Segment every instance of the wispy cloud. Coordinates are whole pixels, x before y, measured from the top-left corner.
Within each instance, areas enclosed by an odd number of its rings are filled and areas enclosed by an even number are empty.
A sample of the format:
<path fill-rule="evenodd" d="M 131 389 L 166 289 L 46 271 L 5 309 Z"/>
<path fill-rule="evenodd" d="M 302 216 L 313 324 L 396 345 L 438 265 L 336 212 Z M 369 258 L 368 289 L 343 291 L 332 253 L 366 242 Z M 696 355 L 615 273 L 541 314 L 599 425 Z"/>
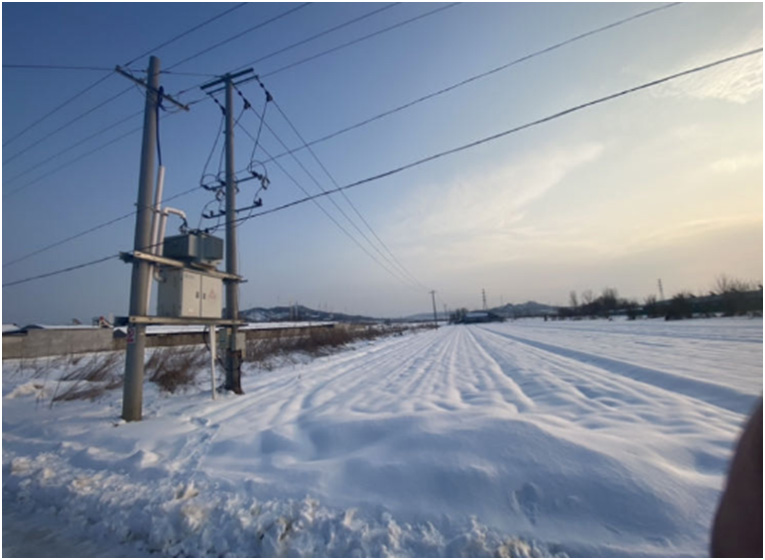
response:
<path fill-rule="evenodd" d="M 654 95 L 666 97 L 681 97 L 697 99 L 717 99 L 742 104 L 754 99 L 763 92 L 763 62 L 762 55 L 755 55 L 736 61 L 715 67 L 705 71 L 680 78 L 656 89 Z M 761 47 L 763 42 L 763 35 L 760 29 L 726 52 L 718 51 L 709 51 L 687 63 L 684 67 L 700 65 L 729 56 Z"/>
<path fill-rule="evenodd" d="M 762 153 L 749 153 L 747 154 L 741 154 L 733 157 L 723 158 L 711 163 L 710 170 L 716 173 L 724 173 L 731 174 L 743 170 L 759 166 L 763 163 Z"/>
<path fill-rule="evenodd" d="M 560 236 L 560 232 L 538 227 L 527 218 L 533 204 L 544 199 L 574 170 L 597 159 L 604 149 L 600 144 L 591 143 L 562 149 L 552 149 L 523 159 L 486 174 L 460 178 L 450 185 L 431 185 L 423 188 L 405 204 L 406 214 L 397 221 L 395 232 L 406 237 L 409 249 L 424 246 L 444 258 L 450 255 L 475 261 L 507 254 L 508 246 L 532 241 L 547 244 Z"/>

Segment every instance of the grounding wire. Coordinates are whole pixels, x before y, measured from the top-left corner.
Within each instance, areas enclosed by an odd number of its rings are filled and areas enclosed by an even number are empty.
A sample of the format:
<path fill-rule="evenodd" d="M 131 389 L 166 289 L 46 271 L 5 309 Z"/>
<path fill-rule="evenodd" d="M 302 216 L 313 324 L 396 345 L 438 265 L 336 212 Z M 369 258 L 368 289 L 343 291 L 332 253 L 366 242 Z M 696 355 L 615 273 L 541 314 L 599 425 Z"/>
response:
<path fill-rule="evenodd" d="M 284 210 L 340 191 L 353 188 L 397 174 L 403 171 L 446 156 L 466 150 L 484 143 L 490 142 L 528 128 L 536 126 L 584 109 L 602 103 L 665 83 L 685 76 L 704 71 L 717 66 L 762 53 L 763 47 L 721 59 L 683 71 L 581 104 L 537 120 L 504 131 L 455 148 L 432 155 L 399 167 L 346 185 L 342 187 L 301 199 L 252 215 L 245 220 L 233 218 L 233 222 L 238 224 L 248 220 Z M 86 263 L 8 283 L 1 285 L 5 287 L 22 284 L 35 280 L 90 266 L 117 257 L 117 254 Z M 241 127 L 248 135 L 250 134 L 245 128 Z"/>

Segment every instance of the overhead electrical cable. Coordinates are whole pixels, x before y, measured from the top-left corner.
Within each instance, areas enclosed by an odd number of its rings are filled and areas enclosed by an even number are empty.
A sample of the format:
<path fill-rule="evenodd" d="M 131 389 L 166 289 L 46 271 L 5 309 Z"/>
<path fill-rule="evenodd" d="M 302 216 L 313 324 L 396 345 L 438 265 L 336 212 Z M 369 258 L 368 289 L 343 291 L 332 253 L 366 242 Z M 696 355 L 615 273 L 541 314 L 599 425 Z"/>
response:
<path fill-rule="evenodd" d="M 74 70 L 97 71 L 102 71 L 111 72 L 115 69 L 111 67 L 83 66 L 50 65 L 38 64 L 9 64 L 3 63 L 2 68 L 17 69 L 54 70 Z"/>
<path fill-rule="evenodd" d="M 104 76 L 66 100 L 39 118 L 7 140 L 3 142 L 2 146 L 4 147 L 17 139 L 50 116 L 80 97 L 100 84 L 113 75 L 113 71 L 110 72 Z"/>
<path fill-rule="evenodd" d="M 9 139 L 4 141 L 2 145 L 3 147 L 12 142 L 43 121 L 76 99 L 80 97 L 110 77 L 114 74 L 114 68 L 108 68 L 108 73 L 98 80 L 51 110 L 19 132 Z M 182 33 L 170 39 L 132 59 L 123 65 L 126 67 L 129 66 L 141 58 L 166 46 L 187 35 L 247 4 L 245 3 L 240 3 L 216 16 L 210 18 Z"/>
<path fill-rule="evenodd" d="M 321 143 L 384 118 L 471 83 L 510 68 L 516 65 L 553 51 L 588 37 L 625 24 L 646 16 L 680 5 L 680 3 L 671 3 L 648 10 L 591 30 L 542 49 L 513 60 L 484 72 L 469 77 L 439 90 L 435 91 L 346 127 L 314 140 L 307 142 L 305 148 Z M 275 157 L 280 158 L 290 154 L 283 152 Z"/>
<path fill-rule="evenodd" d="M 115 95 L 102 102 L 67 122 L 52 132 L 48 133 L 37 141 L 30 144 L 9 158 L 2 162 L 5 165 L 31 149 L 33 149 L 74 123 L 89 115 L 98 109 L 112 102 L 118 98 L 132 90 L 133 86 L 131 85 L 126 88 Z"/>
<path fill-rule="evenodd" d="M 364 245 L 343 227 L 337 221 L 325 208 L 318 204 L 317 205 L 330 219 L 366 253 L 381 266 L 398 279 L 408 283 L 412 282 L 417 283 L 416 281 L 408 278 L 400 272 L 397 271 L 395 263 L 376 246 L 366 234 L 346 212 L 337 203 L 331 196 L 329 201 L 337 210 L 369 245 L 374 250 L 392 267 L 393 271 L 389 270 L 387 266 L 381 264 L 367 249 Z M 312 181 L 321 192 L 327 192 L 316 178 L 294 154 L 293 159 Z M 269 125 L 265 123 L 266 128 L 285 149 L 289 149 L 283 141 Z M 310 196 L 307 190 L 280 166 L 279 167 L 298 187 L 301 191 Z M 262 123 L 264 119 L 257 112 L 241 93 L 237 88 L 240 95 L 245 101 L 245 106 L 248 108 L 260 118 Z M 266 94 L 273 102 L 273 99 L 270 94 L 260 83 Z M 264 149 L 265 154 L 269 152 Z M 253 137 L 247 132 L 248 136 Z"/>
<path fill-rule="evenodd" d="M 169 66 L 166 70 L 171 70 L 189 61 L 199 57 L 246 34 L 261 28 L 306 7 L 312 3 L 307 2 L 289 9 L 267 20 L 238 33 L 181 60 Z"/>
<path fill-rule="evenodd" d="M 417 279 L 401 262 L 382 239 L 378 235 L 374 229 L 368 222 L 352 201 L 343 190 L 340 193 L 358 217 L 385 251 L 389 257 L 389 262 L 398 267 L 403 273 L 407 277 L 426 290 L 430 289 Z M 341 187 L 334 177 L 318 157 L 312 148 L 308 147 L 303 137 L 278 103 L 274 99 L 274 105 L 277 110 L 282 116 L 305 147 L 306 147 L 313 158 L 321 168 L 336 188 Z"/>
<path fill-rule="evenodd" d="M 219 14 L 208 19 L 185 31 L 137 56 L 124 64 L 124 66 L 128 66 L 142 58 L 165 47 L 187 35 L 213 22 L 246 5 L 247 3 L 243 2 L 225 10 Z"/>
<path fill-rule="evenodd" d="M 248 63 L 241 65 L 237 70 L 246 68 L 254 65 L 273 57 L 315 40 L 321 37 L 373 16 L 377 14 L 388 10 L 401 4 L 401 2 L 394 2 L 347 21 L 324 30 L 311 36 L 282 48 L 260 57 Z"/>
<path fill-rule="evenodd" d="M 325 208 L 315 200 L 316 196 L 312 197 L 309 193 L 279 162 L 275 162 L 284 175 L 304 193 L 309 199 L 313 200 L 317 207 L 332 221 L 335 226 L 364 252 L 368 256 L 382 268 L 398 280 L 407 283 L 400 275 L 396 274 L 395 269 L 391 269 L 382 262 L 372 253 L 352 234 Z M 234 223 L 240 223 L 246 221 L 253 215 L 251 214 L 246 217 L 234 220 Z M 247 129 L 240 125 L 240 127 L 245 133 L 249 137 L 254 141 L 254 138 Z M 228 223 L 228 216 L 227 219 L 225 223 Z M 218 228 L 222 224 L 218 224 Z M 264 152 L 268 153 L 265 149 Z"/>
<path fill-rule="evenodd" d="M 454 148 L 366 178 L 329 191 L 298 200 L 255 214 L 244 219 L 232 219 L 236 223 L 241 223 L 245 221 L 287 209 L 341 191 L 350 189 L 382 179 L 399 173 L 403 171 L 471 148 L 562 117 L 569 114 L 637 92 L 647 89 L 696 73 L 751 56 L 762 53 L 764 48 L 760 48 L 740 53 L 683 71 L 578 105 L 548 116 Z M 110 256 L 104 258 L 25 279 L 3 284 L 2 287 L 17 285 L 96 264 L 117 257 Z M 232 218 L 227 217 L 227 221 Z"/>
<path fill-rule="evenodd" d="M 364 41 L 422 19 L 452 8 L 462 3 L 460 2 L 456 2 L 443 6 L 405 20 L 377 31 L 337 46 L 306 58 L 302 59 L 261 75 L 263 78 L 271 76 L 305 63 L 319 58 Z"/>
<path fill-rule="evenodd" d="M 421 165 L 504 137 L 518 132 L 562 117 L 575 112 L 643 90 L 663 84 L 685 76 L 704 71 L 717 66 L 762 53 L 763 47 L 728 57 L 680 72 L 584 103 L 559 112 L 504 131 L 415 161 L 404 165 L 323 193 L 318 194 L 254 214 L 250 219 L 281 211 L 304 203 L 309 201 L 353 188 L 397 174 L 401 172 Z"/>
<path fill-rule="evenodd" d="M 4 184 L 11 183 L 55 159 L 90 140 L 107 132 L 115 128 L 121 124 L 127 121 L 135 118 L 139 115 L 143 113 L 143 109 L 138 112 L 127 116 L 113 123 L 75 143 L 50 157 L 42 161 L 37 163 L 11 178 L 2 180 Z"/>

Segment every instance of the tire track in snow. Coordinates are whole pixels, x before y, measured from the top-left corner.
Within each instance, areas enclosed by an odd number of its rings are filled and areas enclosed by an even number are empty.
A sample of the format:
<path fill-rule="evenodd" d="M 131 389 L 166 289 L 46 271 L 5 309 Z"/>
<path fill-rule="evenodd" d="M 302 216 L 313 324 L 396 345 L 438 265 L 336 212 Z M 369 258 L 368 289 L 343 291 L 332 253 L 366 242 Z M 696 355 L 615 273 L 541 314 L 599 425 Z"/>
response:
<path fill-rule="evenodd" d="M 693 379 L 611 358 L 600 355 L 533 340 L 507 333 L 486 330 L 500 337 L 579 362 L 591 365 L 617 376 L 623 377 L 673 393 L 678 393 L 739 414 L 750 409 L 753 400 L 752 396 L 721 385 Z"/>

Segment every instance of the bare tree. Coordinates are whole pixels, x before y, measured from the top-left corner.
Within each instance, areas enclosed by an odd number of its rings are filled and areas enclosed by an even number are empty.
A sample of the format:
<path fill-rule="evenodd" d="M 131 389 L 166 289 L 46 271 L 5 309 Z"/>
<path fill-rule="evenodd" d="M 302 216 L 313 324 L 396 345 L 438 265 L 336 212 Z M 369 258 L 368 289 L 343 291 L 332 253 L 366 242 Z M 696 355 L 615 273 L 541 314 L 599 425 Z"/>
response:
<path fill-rule="evenodd" d="M 570 307 L 575 310 L 578 306 L 578 300 L 576 291 L 572 290 L 569 295 Z"/>

